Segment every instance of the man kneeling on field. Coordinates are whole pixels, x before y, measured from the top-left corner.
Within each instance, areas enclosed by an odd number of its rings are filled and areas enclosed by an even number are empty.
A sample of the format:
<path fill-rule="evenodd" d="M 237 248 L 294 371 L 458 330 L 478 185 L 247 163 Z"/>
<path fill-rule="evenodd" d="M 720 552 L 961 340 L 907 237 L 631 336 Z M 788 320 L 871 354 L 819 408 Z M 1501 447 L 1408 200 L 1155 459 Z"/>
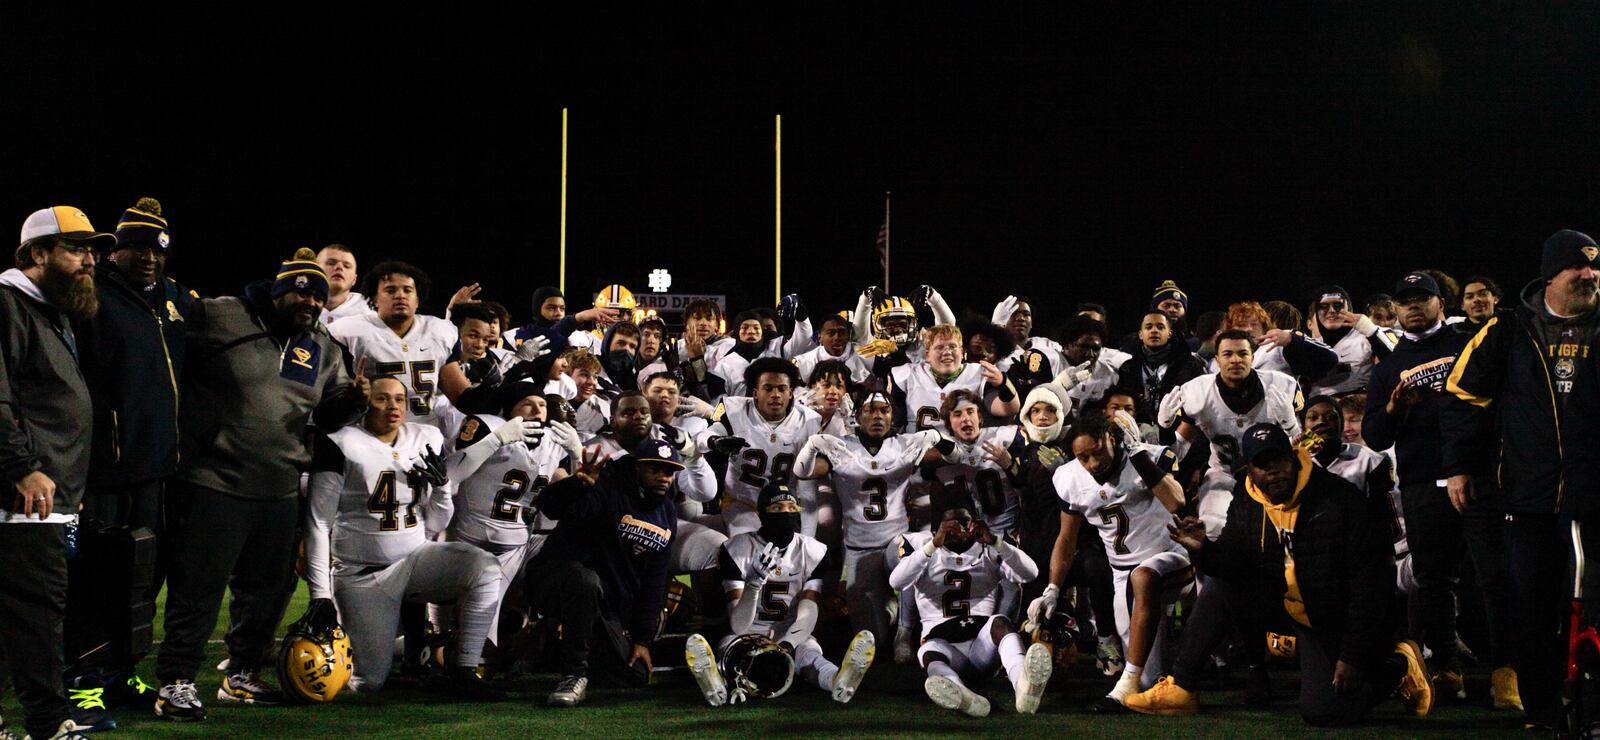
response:
<path fill-rule="evenodd" d="M 311 600 L 332 600 L 352 644 L 354 668 L 350 689 L 376 692 L 389 679 L 402 603 L 458 603 L 458 631 L 447 686 L 470 699 L 492 700 L 505 698 L 475 674 L 499 597 L 500 568 L 494 556 L 466 542 L 441 542 L 432 540 L 451 520 L 454 493 L 439 455 L 445 441 L 436 426 L 406 423 L 407 388 L 393 375 L 372 379 L 369 406 L 361 421 L 319 439 L 311 477 L 305 546 Z"/>
<path fill-rule="evenodd" d="M 757 502 L 761 528 L 731 538 L 720 549 L 720 568 L 729 604 L 731 632 L 720 641 L 721 667 L 707 639 L 698 633 L 690 636 L 686 645 L 686 662 L 710 706 L 736 703 L 751 697 L 774 698 L 788 690 L 796 674 L 831 694 L 834 700 L 844 704 L 851 699 L 875 656 L 875 639 L 871 631 L 860 630 L 847 648 L 842 667 L 827 661 L 812 633 L 819 615 L 819 600 L 831 563 L 825 544 L 800 532 L 800 502 L 785 483 L 775 482 L 765 485 Z"/>
<path fill-rule="evenodd" d="M 569 708 L 582 702 L 587 694 L 591 653 L 619 684 L 641 686 L 648 683 L 652 667 L 650 648 L 657 634 L 665 600 L 672 541 L 676 535 L 677 513 L 671 498 L 674 475 L 685 468 L 679 453 L 667 441 L 646 437 L 627 455 L 612 461 L 599 446 L 583 452 L 571 476 L 551 485 L 540 495 L 539 510 L 558 524 L 524 576 L 528 607 L 561 625 L 559 659 L 563 676 L 546 703 Z"/>
<path fill-rule="evenodd" d="M 1358 723 L 1377 704 L 1396 693 L 1412 714 L 1425 717 L 1432 705 L 1432 687 L 1416 642 L 1392 643 L 1393 584 L 1395 579 L 1387 500 L 1367 496 L 1361 489 L 1315 465 L 1305 450 L 1295 448 L 1277 423 L 1261 423 L 1245 430 L 1241 449 L 1246 475 L 1239 480 L 1218 539 L 1207 542 L 1204 523 L 1186 516 L 1173 527 L 1171 537 L 1188 549 L 1200 569 L 1211 577 L 1187 623 L 1175 671 L 1146 692 L 1126 697 L 1124 705 L 1135 712 L 1162 715 L 1194 714 L 1198 708 L 1194 678 L 1219 639 L 1230 631 L 1216 623 L 1223 619 L 1250 626 L 1248 637 L 1264 640 L 1263 628 L 1295 636 L 1302 677 L 1299 705 L 1303 720 L 1318 727 Z"/>

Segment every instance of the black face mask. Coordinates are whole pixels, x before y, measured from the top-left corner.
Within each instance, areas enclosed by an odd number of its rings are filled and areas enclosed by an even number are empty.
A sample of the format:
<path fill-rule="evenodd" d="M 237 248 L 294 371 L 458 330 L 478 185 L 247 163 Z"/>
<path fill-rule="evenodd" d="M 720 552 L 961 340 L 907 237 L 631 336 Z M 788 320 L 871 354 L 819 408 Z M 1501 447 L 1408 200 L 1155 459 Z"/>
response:
<path fill-rule="evenodd" d="M 732 351 L 744 359 L 752 361 L 759 356 L 765 345 L 763 342 L 745 342 L 736 340 L 735 344 Z"/>
<path fill-rule="evenodd" d="M 967 552 L 975 542 L 972 538 L 958 542 L 947 540 L 942 547 L 958 554 Z"/>
<path fill-rule="evenodd" d="M 781 547 L 787 547 L 801 527 L 801 515 L 797 512 L 763 512 L 759 513 L 761 525 L 758 531 L 762 538 Z"/>
<path fill-rule="evenodd" d="M 636 370 L 635 363 L 635 354 L 628 350 L 620 349 L 608 352 L 606 356 L 607 369 L 614 372 L 632 372 Z"/>

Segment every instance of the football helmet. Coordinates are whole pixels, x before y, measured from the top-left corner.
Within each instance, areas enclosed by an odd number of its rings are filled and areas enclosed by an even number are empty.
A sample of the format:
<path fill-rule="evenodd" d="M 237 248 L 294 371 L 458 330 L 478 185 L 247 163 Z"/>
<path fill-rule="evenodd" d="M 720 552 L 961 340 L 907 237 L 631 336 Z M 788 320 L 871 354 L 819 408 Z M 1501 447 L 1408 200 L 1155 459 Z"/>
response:
<path fill-rule="evenodd" d="M 688 630 L 690 620 L 696 613 L 694 592 L 691 586 L 679 580 L 671 579 L 668 583 L 661 624 L 661 632 L 680 634 Z"/>
<path fill-rule="evenodd" d="M 745 634 L 736 638 L 723 650 L 720 662 L 722 671 L 733 691 L 730 701 L 736 702 L 751 697 L 774 698 L 785 693 L 792 683 L 794 674 L 794 660 L 785 648 L 771 639 L 759 634 Z"/>
<path fill-rule="evenodd" d="M 1025 621 L 1023 631 L 1031 637 L 1032 641 L 1046 646 L 1050 651 L 1053 663 L 1057 671 L 1071 668 L 1076 661 L 1078 653 L 1079 628 L 1074 618 L 1064 610 L 1057 610 L 1052 616 L 1039 623 Z"/>
<path fill-rule="evenodd" d="M 327 599 L 313 599 L 305 615 L 289 627 L 280 647 L 278 665 L 280 684 L 285 695 L 294 703 L 322 703 L 331 701 L 346 686 L 353 672 L 353 655 L 350 640 L 339 625 L 333 602 Z"/>
<path fill-rule="evenodd" d="M 872 326 L 875 337 L 895 342 L 898 346 L 910 343 L 917 335 L 917 320 L 914 306 L 905 298 L 897 296 L 889 296 L 879 301 L 874 307 L 872 317 Z"/>

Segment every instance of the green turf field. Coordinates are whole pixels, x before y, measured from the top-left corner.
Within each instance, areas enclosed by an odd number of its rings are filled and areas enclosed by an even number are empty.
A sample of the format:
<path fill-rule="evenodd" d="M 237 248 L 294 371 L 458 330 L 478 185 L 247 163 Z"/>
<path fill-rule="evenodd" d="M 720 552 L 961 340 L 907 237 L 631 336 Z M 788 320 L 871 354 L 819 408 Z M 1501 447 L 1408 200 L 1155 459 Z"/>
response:
<path fill-rule="evenodd" d="M 1239 681 L 1218 680 L 1202 697 L 1203 713 L 1193 718 L 1105 717 L 1088 713 L 1087 701 L 1110 687 L 1110 680 L 1093 674 L 1091 661 L 1078 663 L 1063 693 L 1048 693 L 1038 715 L 1025 717 L 1012 712 L 1010 687 L 999 677 L 984 688 L 995 712 L 981 721 L 939 709 L 923 696 L 921 672 L 893 664 L 888 649 L 882 649 L 858 696 L 848 705 L 834 705 L 823 692 L 797 684 L 788 695 L 772 701 L 716 709 L 705 706 L 692 680 L 682 673 L 658 676 L 657 685 L 643 691 L 591 690 L 589 701 L 578 709 L 556 710 L 542 704 L 556 677 L 541 676 L 513 689 L 513 700 L 500 704 L 463 703 L 414 689 L 391 688 L 378 695 L 343 694 L 328 707 L 254 708 L 222 704 L 213 698 L 221 675 L 204 669 L 198 681 L 211 718 L 202 723 L 176 724 L 157 719 L 148 711 L 122 711 L 114 737 L 212 738 L 363 737 L 441 738 L 594 736 L 663 738 L 695 736 L 938 737 L 975 733 L 1016 739 L 1058 733 L 1095 737 L 1182 737 L 1271 738 L 1314 734 L 1297 717 L 1291 699 L 1298 678 L 1286 668 L 1277 673 L 1278 706 L 1266 711 L 1244 709 Z M 1397 700 L 1384 706 L 1367 726 L 1337 733 L 1341 737 L 1524 736 L 1515 716 L 1487 709 L 1487 676 L 1470 676 L 1471 703 L 1441 705 L 1429 719 L 1404 718 Z M 290 620 L 302 613 L 307 595 L 302 588 L 290 607 Z M 14 696 L 0 703 L 6 718 L 21 717 Z M 213 642 L 210 666 L 224 657 L 221 642 Z M 153 658 L 142 667 L 146 679 L 154 681 Z M 155 639 L 162 637 L 159 612 Z"/>

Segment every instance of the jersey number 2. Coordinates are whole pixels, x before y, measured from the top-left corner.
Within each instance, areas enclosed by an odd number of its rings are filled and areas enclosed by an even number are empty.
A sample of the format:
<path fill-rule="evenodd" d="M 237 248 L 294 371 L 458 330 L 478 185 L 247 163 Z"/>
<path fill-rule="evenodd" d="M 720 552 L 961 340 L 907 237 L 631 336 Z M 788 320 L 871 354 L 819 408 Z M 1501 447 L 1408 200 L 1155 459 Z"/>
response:
<path fill-rule="evenodd" d="M 772 456 L 770 472 L 768 472 L 766 452 L 760 449 L 748 448 L 742 454 L 745 462 L 741 467 L 740 481 L 758 490 L 764 487 L 768 481 L 789 482 L 795 457 L 787 452 Z"/>

